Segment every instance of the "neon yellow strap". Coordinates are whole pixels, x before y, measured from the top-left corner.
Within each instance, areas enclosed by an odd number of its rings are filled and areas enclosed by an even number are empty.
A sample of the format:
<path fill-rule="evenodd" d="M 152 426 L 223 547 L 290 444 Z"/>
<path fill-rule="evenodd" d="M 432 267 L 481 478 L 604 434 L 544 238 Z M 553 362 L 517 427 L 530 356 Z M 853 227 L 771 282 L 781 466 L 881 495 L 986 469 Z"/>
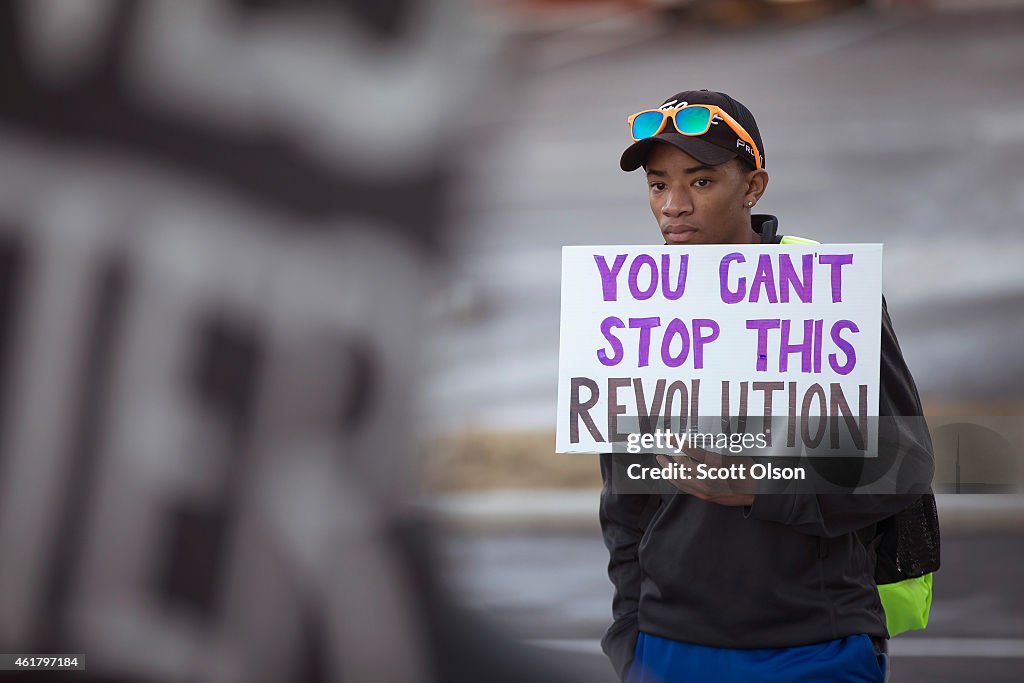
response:
<path fill-rule="evenodd" d="M 923 576 L 894 583 L 878 585 L 877 589 L 885 612 L 887 625 L 890 637 L 907 631 L 924 629 L 927 625 L 932 599 L 932 573 Z"/>
<path fill-rule="evenodd" d="M 792 236 L 782 236 L 780 243 L 784 245 L 789 244 L 798 244 L 809 245 L 820 244 L 820 242 L 813 240 L 805 238 Z"/>

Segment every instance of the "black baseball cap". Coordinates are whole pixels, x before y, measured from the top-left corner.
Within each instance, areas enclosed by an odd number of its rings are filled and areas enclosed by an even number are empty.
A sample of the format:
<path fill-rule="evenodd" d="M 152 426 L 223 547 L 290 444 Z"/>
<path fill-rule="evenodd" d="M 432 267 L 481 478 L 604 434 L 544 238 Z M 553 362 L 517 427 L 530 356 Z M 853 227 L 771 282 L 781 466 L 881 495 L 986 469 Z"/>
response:
<path fill-rule="evenodd" d="M 635 142 L 624 151 L 620 160 L 620 168 L 625 171 L 632 171 L 644 165 L 647 156 L 652 146 L 661 143 L 672 144 L 702 163 L 714 166 L 738 157 L 756 169 L 755 153 L 727 124 L 713 121 L 707 133 L 700 136 L 688 136 L 678 133 L 670 120 L 660 135 Z M 679 107 L 688 104 L 707 104 L 716 105 L 731 116 L 752 137 L 760 152 L 763 169 L 765 155 L 763 143 L 755 120 L 751 112 L 743 104 L 726 94 L 707 90 L 692 90 L 678 93 L 665 100 L 660 108 Z"/>

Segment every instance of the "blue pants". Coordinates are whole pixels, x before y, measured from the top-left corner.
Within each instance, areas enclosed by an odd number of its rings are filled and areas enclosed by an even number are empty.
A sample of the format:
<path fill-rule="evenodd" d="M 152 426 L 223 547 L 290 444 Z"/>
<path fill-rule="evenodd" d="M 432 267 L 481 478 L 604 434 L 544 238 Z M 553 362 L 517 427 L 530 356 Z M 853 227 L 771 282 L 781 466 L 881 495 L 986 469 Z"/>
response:
<path fill-rule="evenodd" d="M 627 683 L 688 683 L 692 682 L 737 683 L 783 682 L 788 683 L 883 683 L 887 664 L 886 655 L 877 653 L 868 635 L 852 635 L 841 639 L 799 647 L 756 649 L 725 649 L 679 642 L 640 632 L 635 651 L 635 657 L 627 678 Z"/>

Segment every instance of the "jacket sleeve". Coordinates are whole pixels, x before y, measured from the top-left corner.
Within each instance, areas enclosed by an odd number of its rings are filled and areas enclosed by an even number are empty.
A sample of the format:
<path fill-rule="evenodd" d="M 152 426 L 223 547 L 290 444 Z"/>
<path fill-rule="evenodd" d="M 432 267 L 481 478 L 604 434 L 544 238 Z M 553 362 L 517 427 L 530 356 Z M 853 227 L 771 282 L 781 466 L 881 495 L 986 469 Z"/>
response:
<path fill-rule="evenodd" d="M 891 494 L 775 494 L 755 495 L 754 504 L 744 510 L 744 516 L 789 525 L 800 532 L 823 537 L 837 537 L 880 521 L 901 511 L 915 502 L 930 484 L 934 470 L 933 450 L 916 385 L 903 357 L 883 297 L 880 375 L 879 420 L 878 424 L 879 452 L 898 453 L 901 473 Z M 911 419 L 886 419 L 895 417 Z"/>
<path fill-rule="evenodd" d="M 613 622 L 602 639 L 602 648 L 621 679 L 625 680 L 632 662 L 638 634 L 638 607 L 640 594 L 641 574 L 638 555 L 640 542 L 650 518 L 660 502 L 657 495 L 612 493 L 613 468 L 617 466 L 613 459 L 626 456 L 603 454 L 599 457 L 603 485 L 600 498 L 599 516 L 604 542 L 609 552 L 608 575 L 614 587 L 612 608 Z"/>

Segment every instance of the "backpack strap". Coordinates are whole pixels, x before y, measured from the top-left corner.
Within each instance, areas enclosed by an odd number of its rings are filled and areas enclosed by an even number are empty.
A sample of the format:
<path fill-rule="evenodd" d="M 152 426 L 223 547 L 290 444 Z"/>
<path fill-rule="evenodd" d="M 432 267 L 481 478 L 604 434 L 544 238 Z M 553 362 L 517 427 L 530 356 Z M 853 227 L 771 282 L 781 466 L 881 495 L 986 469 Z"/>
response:
<path fill-rule="evenodd" d="M 756 214 L 751 217 L 751 227 L 761 238 L 761 244 L 773 244 L 779 241 L 777 236 L 778 224 L 778 220 L 776 216 L 765 214 Z"/>
<path fill-rule="evenodd" d="M 760 244 L 799 244 L 812 245 L 821 243 L 814 240 L 800 237 L 784 235 L 778 235 L 778 220 L 776 216 L 765 214 L 758 214 L 751 217 L 751 225 L 753 230 L 760 235 L 761 240 Z"/>

